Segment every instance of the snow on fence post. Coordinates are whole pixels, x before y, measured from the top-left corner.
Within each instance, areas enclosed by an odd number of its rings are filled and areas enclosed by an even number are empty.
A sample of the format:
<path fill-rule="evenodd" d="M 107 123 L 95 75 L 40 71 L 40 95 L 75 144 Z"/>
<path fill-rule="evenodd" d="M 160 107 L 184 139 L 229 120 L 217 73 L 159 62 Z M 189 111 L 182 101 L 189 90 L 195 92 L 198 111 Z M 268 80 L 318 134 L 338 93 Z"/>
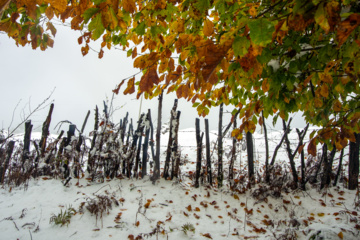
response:
<path fill-rule="evenodd" d="M 154 184 L 156 180 L 160 178 L 160 145 L 161 133 L 162 115 L 162 106 L 163 96 L 162 92 L 159 96 L 158 101 L 158 117 L 157 121 L 156 140 L 156 150 L 154 162 L 154 167 L 153 178 L 152 180 Z"/>
<path fill-rule="evenodd" d="M 95 120 L 93 134 L 92 133 L 93 137 L 91 143 L 90 149 L 88 157 L 88 163 L 87 170 L 89 174 L 93 174 L 92 173 L 94 166 L 95 162 L 94 161 L 94 157 L 93 150 L 95 146 L 97 135 L 97 133 L 99 125 L 99 119 L 98 108 L 96 104 L 95 113 Z"/>
<path fill-rule="evenodd" d="M 15 144 L 15 141 L 11 141 L 13 140 L 9 141 L 7 147 L 6 152 L 6 156 L 4 162 L 0 162 L 0 176 L 1 184 L 5 183 L 4 182 L 4 180 L 5 174 L 10 162 L 11 156 L 13 152 Z"/>
<path fill-rule="evenodd" d="M 178 111 L 177 112 L 176 118 L 173 121 L 173 136 L 172 151 L 171 155 L 172 159 L 172 165 L 171 180 L 175 177 L 177 178 L 178 176 L 180 164 L 180 155 L 178 152 L 178 140 L 179 122 L 181 113 L 182 112 Z"/>
<path fill-rule="evenodd" d="M 142 113 L 139 120 L 137 129 L 135 132 L 134 138 L 138 138 L 136 140 L 138 139 L 138 146 L 136 150 L 136 156 L 134 170 L 134 175 L 137 179 L 138 177 L 138 171 L 140 160 L 140 154 L 142 142 L 142 136 L 144 128 L 145 124 L 144 126 L 145 119 L 146 117 L 144 113 Z M 136 147 L 136 142 L 135 145 Z M 134 150 L 135 152 L 135 149 Z"/>
<path fill-rule="evenodd" d="M 40 149 L 41 157 L 44 157 L 45 155 L 46 144 L 48 135 L 49 135 L 49 128 L 51 120 L 52 113 L 54 108 L 54 104 L 53 103 L 50 105 L 50 109 L 46 119 L 43 124 L 42 130 L 42 134 L 41 139 L 39 145 L 40 145 Z"/>
<path fill-rule="evenodd" d="M 142 172 L 141 177 L 144 178 L 147 173 L 148 151 L 147 153 L 149 143 L 150 125 L 151 116 L 150 115 L 150 109 L 148 109 L 148 112 L 145 119 L 144 118 L 145 136 L 143 147 L 142 165 Z"/>
<path fill-rule="evenodd" d="M 166 154 L 165 164 L 164 168 L 163 177 L 167 180 L 169 176 L 169 168 L 171 156 L 171 147 L 173 140 L 173 135 L 172 137 L 173 129 L 172 122 L 176 116 L 176 112 L 178 101 L 178 99 L 176 99 L 175 98 L 173 107 L 171 111 L 170 123 L 170 127 L 168 144 Z"/>
<path fill-rule="evenodd" d="M 208 119 L 205 119 L 205 127 L 206 145 L 206 173 L 208 182 L 212 187 L 212 175 L 211 164 L 210 147 L 209 127 L 209 124 Z"/>
<path fill-rule="evenodd" d="M 232 143 L 233 145 L 232 147 L 231 158 L 229 166 L 229 177 L 230 186 L 234 185 L 232 181 L 234 177 L 234 171 L 233 173 L 234 168 L 234 164 L 236 157 L 236 144 L 237 140 L 234 136 L 232 139 Z M 236 129 L 237 125 L 236 117 L 235 119 L 234 117 L 233 124 L 233 129 Z"/>

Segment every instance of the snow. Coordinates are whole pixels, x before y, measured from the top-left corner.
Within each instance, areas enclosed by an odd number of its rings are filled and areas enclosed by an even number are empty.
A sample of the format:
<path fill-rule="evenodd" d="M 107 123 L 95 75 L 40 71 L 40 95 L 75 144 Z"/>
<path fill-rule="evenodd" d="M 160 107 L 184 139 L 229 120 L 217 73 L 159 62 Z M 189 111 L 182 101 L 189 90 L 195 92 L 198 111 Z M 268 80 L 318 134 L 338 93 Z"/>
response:
<path fill-rule="evenodd" d="M 192 187 L 193 182 L 189 177 L 196 167 L 196 141 L 194 129 L 184 129 L 179 131 L 179 143 L 181 151 L 181 179 L 171 181 L 159 180 L 153 185 L 147 176 L 143 179 L 105 179 L 105 182 L 91 182 L 84 178 L 71 180 L 69 186 L 64 186 L 60 179 L 41 177 L 30 180 L 27 186 L 14 187 L 4 186 L 0 189 L 0 239 L 129 239 L 141 236 L 145 239 L 208 239 L 207 236 L 213 239 L 292 239 L 359 239 L 359 227 L 360 215 L 356 191 L 349 191 L 341 184 L 321 191 L 308 184 L 306 192 L 298 190 L 282 192 L 280 197 L 275 198 L 270 195 L 265 198 L 254 196 L 268 185 L 257 185 L 244 193 L 230 192 L 227 181 L 221 189 L 202 185 L 198 188 Z M 99 196 L 105 196 L 111 200 L 112 205 L 108 215 L 105 211 L 101 217 L 92 215 L 86 207 L 92 202 L 97 200 Z M 75 208 L 76 214 L 71 216 L 69 225 L 60 226 L 50 222 L 51 217 L 70 207 Z M 264 138 L 261 133 L 254 134 L 256 146 L 256 168 L 260 169 L 264 162 Z M 281 136 L 281 132 L 269 132 L 270 157 Z M 235 168 L 240 169 L 246 168 L 246 151 L 240 148 L 241 154 L 235 163 Z M 165 151 L 169 133 L 162 135 L 162 162 L 165 157 Z M 231 138 L 224 138 L 225 153 L 230 150 L 232 142 Z M 279 162 L 288 162 L 287 154 L 283 151 L 278 154 Z M 210 133 L 211 146 L 214 147 L 217 136 L 215 131 Z M 297 135 L 294 129 L 288 137 L 296 145 Z M 228 170 L 230 156 L 224 159 L 224 173 Z M 194 231 L 183 229 L 186 224 L 192 224 Z M 216 154 L 213 154 L 213 161 L 216 162 Z M 213 171 L 217 172 L 214 164 Z"/>

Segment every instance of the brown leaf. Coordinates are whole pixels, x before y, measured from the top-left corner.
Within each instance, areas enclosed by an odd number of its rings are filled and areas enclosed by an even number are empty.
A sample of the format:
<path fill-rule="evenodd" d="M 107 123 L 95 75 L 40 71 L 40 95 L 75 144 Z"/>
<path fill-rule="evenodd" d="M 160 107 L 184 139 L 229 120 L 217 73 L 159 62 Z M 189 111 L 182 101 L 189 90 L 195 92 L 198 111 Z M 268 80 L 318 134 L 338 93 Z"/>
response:
<path fill-rule="evenodd" d="M 160 78 L 159 78 L 157 73 L 156 66 L 152 66 L 154 67 L 149 68 L 147 72 L 141 78 L 139 86 L 139 90 L 142 92 L 150 92 L 155 84 L 157 85 L 160 81 Z"/>
<path fill-rule="evenodd" d="M 123 0 L 122 3 L 124 10 L 125 10 L 131 13 L 134 13 L 135 9 L 136 11 L 135 1 L 133 0 Z"/>
<path fill-rule="evenodd" d="M 204 233 L 206 234 L 200 234 L 203 236 L 207 238 L 212 239 L 211 235 L 208 233 Z"/>
<path fill-rule="evenodd" d="M 316 138 L 313 138 L 310 142 L 308 146 L 308 153 L 314 156 L 316 156 L 316 150 L 317 152 L 316 145 Z"/>
<path fill-rule="evenodd" d="M 126 79 L 122 80 L 121 83 L 116 87 L 118 88 L 113 89 L 112 92 L 114 92 L 117 96 L 118 94 L 120 89 L 123 84 L 124 84 L 125 80 Z"/>
<path fill-rule="evenodd" d="M 206 20 L 204 22 L 204 26 L 203 31 L 204 35 L 208 37 L 212 35 L 214 31 L 214 26 L 213 22 L 206 18 Z"/>
<path fill-rule="evenodd" d="M 51 6 L 52 7 L 60 13 L 61 13 L 65 12 L 68 3 L 67 0 L 45 0 L 45 2 L 50 4 Z"/>
<path fill-rule="evenodd" d="M 352 32 L 360 23 L 360 14 L 356 13 L 352 13 L 348 18 L 343 21 L 338 25 L 337 34 L 338 47 L 339 47 L 345 42 Z"/>

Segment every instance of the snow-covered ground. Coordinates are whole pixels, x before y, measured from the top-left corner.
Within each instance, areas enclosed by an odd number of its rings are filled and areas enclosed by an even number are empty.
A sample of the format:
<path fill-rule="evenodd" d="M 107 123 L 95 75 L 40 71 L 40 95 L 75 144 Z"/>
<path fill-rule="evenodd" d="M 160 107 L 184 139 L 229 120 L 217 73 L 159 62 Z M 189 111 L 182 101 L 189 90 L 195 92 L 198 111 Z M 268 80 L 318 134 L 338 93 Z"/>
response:
<path fill-rule="evenodd" d="M 90 182 L 85 178 L 71 180 L 70 185 L 65 188 L 60 180 L 41 177 L 30 181 L 27 187 L 15 187 L 3 186 L 0 190 L 0 239 L 201 239 L 360 239 L 360 214 L 356 192 L 345 189 L 342 183 L 322 191 L 312 188 L 309 184 L 306 192 L 298 190 L 285 192 L 278 198 L 269 196 L 261 201 L 251 195 L 262 186 L 258 185 L 242 194 L 231 192 L 226 184 L 220 189 L 200 185 L 197 189 L 192 186 L 192 180 L 186 177 L 190 171 L 194 171 L 196 159 L 196 142 L 194 129 L 184 129 L 179 134 L 179 141 L 183 163 L 181 167 L 182 177 L 180 181 L 166 181 L 162 179 L 153 184 L 147 177 L 141 180 L 131 179 L 121 179 L 107 180 L 103 183 Z M 263 135 L 254 133 L 256 165 L 258 170 L 263 165 L 265 153 Z M 63 226 L 54 224 L 55 217 L 71 208 L 75 210 L 69 216 L 69 222 Z M 281 132 L 269 132 L 270 157 L 281 136 Z M 246 168 L 246 149 L 238 155 L 234 169 Z M 225 153 L 230 151 L 231 139 L 225 139 L 224 170 L 228 168 L 228 160 Z M 102 199 L 104 210 L 102 215 L 99 207 L 97 216 L 89 211 Z M 286 153 L 283 151 L 278 154 L 278 159 L 287 162 Z M 295 145 L 297 136 L 293 131 L 289 137 Z M 167 134 L 162 136 L 162 145 L 167 146 Z M 212 132 L 211 137 L 213 146 L 217 136 Z M 216 162 L 216 153 L 212 156 Z"/>

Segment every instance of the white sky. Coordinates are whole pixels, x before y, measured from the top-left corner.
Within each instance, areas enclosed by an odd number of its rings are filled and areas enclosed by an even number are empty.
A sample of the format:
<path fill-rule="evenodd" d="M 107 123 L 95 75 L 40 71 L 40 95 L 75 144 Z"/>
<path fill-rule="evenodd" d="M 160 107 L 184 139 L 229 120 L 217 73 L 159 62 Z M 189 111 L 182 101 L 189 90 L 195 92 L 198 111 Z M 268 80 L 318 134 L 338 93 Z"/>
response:
<path fill-rule="evenodd" d="M 29 104 L 32 110 L 46 98 L 50 95 L 51 91 L 56 88 L 51 98 L 55 105 L 50 132 L 55 133 L 54 127 L 59 121 L 68 120 L 74 123 L 80 128 L 88 110 L 92 110 L 85 132 L 86 134 L 93 129 L 95 105 L 99 105 L 99 110 L 103 111 L 103 100 L 110 99 L 112 95 L 112 90 L 123 79 L 133 75 L 140 70 L 133 68 L 133 60 L 126 57 L 126 52 L 114 49 L 110 51 L 106 49 L 103 59 L 98 59 L 97 53 L 90 51 L 84 58 L 81 53 L 81 46 L 76 42 L 81 33 L 70 30 L 70 27 L 57 26 L 57 33 L 55 40 L 54 48 L 50 48 L 45 51 L 38 50 L 32 50 L 30 45 L 25 47 L 17 47 L 14 41 L 4 34 L 0 34 L 0 68 L 1 72 L 0 117 L 0 129 L 9 127 L 14 110 L 18 102 L 20 101 L 14 115 L 14 121 L 10 128 L 10 130 L 20 123 L 23 113 L 29 114 Z M 136 100 L 136 95 L 125 96 L 119 93 L 114 102 L 115 107 L 123 107 L 114 114 L 114 122 L 119 121 L 128 111 L 133 121 L 139 117 L 140 100 Z M 191 103 L 180 99 L 178 108 L 181 112 L 180 129 L 194 127 L 197 114 Z M 30 117 L 34 126 L 33 131 L 41 131 L 41 127 L 49 108 L 48 107 Z M 176 95 L 164 95 L 163 112 L 163 123 L 168 121 L 171 108 Z M 146 112 L 149 107 L 152 112 L 152 118 L 155 126 L 157 119 L 157 99 L 151 101 L 143 99 L 142 112 Z M 216 129 L 218 122 L 218 108 L 212 108 L 209 115 L 210 129 Z M 304 127 L 304 123 L 293 121 L 293 127 Z M 230 114 L 224 114 L 224 124 L 228 123 Z M 201 119 L 201 128 L 204 129 L 204 123 Z M 123 84 L 121 93 L 127 85 Z M 67 130 L 67 126 L 62 129 Z"/>

